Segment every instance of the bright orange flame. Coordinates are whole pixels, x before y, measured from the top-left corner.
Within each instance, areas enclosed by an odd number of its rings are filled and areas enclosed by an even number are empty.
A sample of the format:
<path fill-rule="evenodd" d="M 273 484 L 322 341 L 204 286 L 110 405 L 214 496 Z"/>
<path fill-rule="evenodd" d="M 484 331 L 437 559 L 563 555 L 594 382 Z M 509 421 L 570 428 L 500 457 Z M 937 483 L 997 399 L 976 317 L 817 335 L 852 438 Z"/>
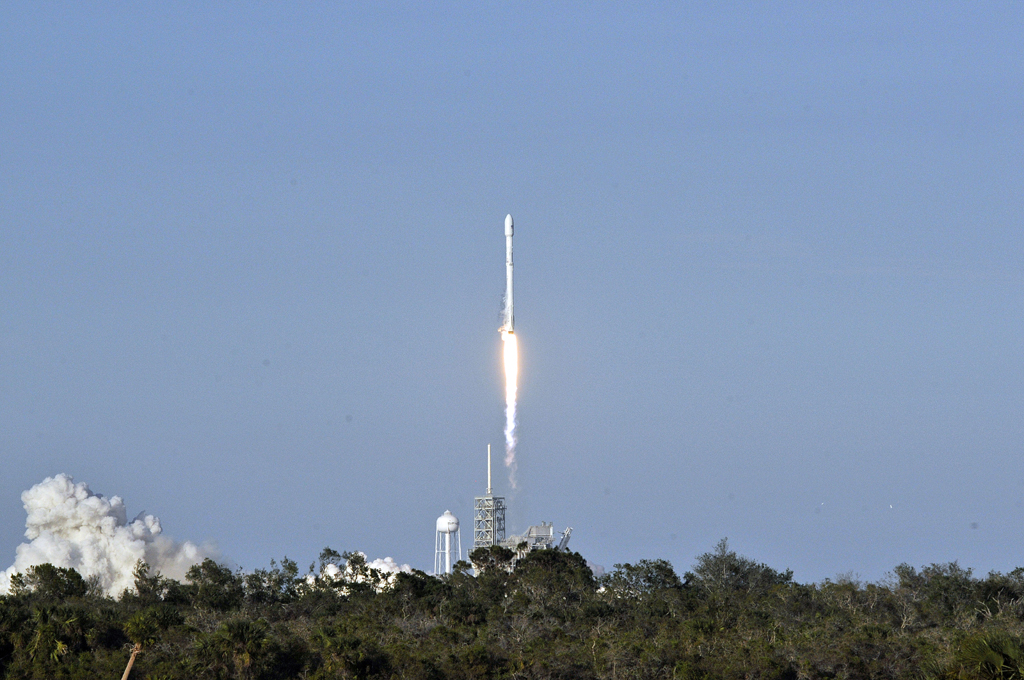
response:
<path fill-rule="evenodd" d="M 510 482 L 513 488 L 516 488 L 516 462 L 515 458 L 516 436 L 515 432 L 518 366 L 518 356 L 517 339 L 514 333 L 506 331 L 502 333 L 504 363 L 506 383 L 506 423 L 504 431 L 506 442 L 506 449 L 505 464 L 510 470 Z"/>

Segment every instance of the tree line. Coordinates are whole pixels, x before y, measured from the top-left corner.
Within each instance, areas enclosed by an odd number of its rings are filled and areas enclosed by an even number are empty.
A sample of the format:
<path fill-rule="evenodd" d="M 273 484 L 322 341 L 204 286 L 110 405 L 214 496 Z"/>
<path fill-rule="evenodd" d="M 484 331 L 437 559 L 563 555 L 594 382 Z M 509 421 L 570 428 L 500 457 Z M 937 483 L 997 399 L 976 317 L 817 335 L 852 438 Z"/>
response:
<path fill-rule="evenodd" d="M 724 539 L 681 576 L 663 559 L 620 565 L 596 578 L 580 554 L 544 550 L 518 556 L 502 547 L 477 549 L 448 576 L 436 577 L 421 572 L 385 574 L 369 568 L 362 555 L 325 549 L 305 573 L 291 559 L 251 572 L 234 571 L 209 559 L 191 568 L 183 583 L 152 573 L 144 562 L 136 565 L 135 587 L 114 600 L 72 569 L 40 564 L 13 578 L 10 594 L 0 597 L 0 678 L 272 679 L 381 678 L 561 678 L 800 679 L 809 678 L 1024 679 L 1024 569 L 978 577 L 955 562 L 916 568 L 903 563 L 879 583 L 863 583 L 849 576 L 806 585 L 794 582 L 791 571 L 780 571 L 735 553 Z"/>

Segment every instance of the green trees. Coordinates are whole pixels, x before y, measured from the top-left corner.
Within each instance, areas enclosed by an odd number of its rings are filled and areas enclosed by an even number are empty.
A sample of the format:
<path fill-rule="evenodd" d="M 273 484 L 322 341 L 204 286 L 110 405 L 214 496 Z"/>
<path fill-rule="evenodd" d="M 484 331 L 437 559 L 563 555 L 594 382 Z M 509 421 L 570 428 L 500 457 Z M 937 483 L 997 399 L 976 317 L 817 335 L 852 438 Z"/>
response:
<path fill-rule="evenodd" d="M 279 567 L 272 559 L 270 570 L 257 569 L 243 577 L 243 589 L 245 602 L 251 606 L 278 608 L 282 605 L 295 601 L 298 597 L 299 580 L 297 563 L 284 557 Z"/>
<path fill-rule="evenodd" d="M 616 564 L 613 571 L 598 579 L 602 600 L 608 604 L 616 617 L 640 629 L 655 622 L 663 622 L 667 619 L 677 619 L 695 608 L 693 588 L 684 585 L 669 562 L 662 560 L 642 560 L 635 564 Z"/>
<path fill-rule="evenodd" d="M 74 569 L 57 567 L 48 563 L 29 567 L 24 574 L 14 574 L 11 579 L 11 592 L 15 595 L 24 595 L 32 593 L 45 600 L 62 602 L 72 598 L 80 598 L 85 596 L 89 590 L 89 586 L 85 579 Z"/>
<path fill-rule="evenodd" d="M 671 564 L 664 560 L 642 560 L 635 565 L 627 564 L 615 564 L 614 571 L 600 578 L 600 585 L 615 599 L 638 600 L 648 597 L 662 595 L 667 591 L 677 591 L 683 589 L 683 583 L 676 574 Z"/>
<path fill-rule="evenodd" d="M 188 592 L 189 599 L 196 606 L 224 612 L 236 609 L 242 604 L 244 596 L 243 579 L 228 568 L 218 564 L 207 557 L 203 562 L 190 568 L 185 577 L 191 583 L 191 588 Z"/>
<path fill-rule="evenodd" d="M 581 615 L 586 605 L 596 591 L 596 584 L 592 572 L 578 553 L 568 553 L 551 550 L 537 550 L 529 553 L 516 564 L 512 586 L 513 597 L 521 611 L 532 616 L 552 616 L 562 620 L 571 619 Z"/>
<path fill-rule="evenodd" d="M 480 574 L 498 571 L 511 572 L 515 553 L 510 549 L 495 545 L 477 548 L 470 552 L 469 557 L 474 569 Z"/>
<path fill-rule="evenodd" d="M 212 637 L 212 646 L 217 657 L 229 661 L 236 677 L 242 680 L 248 680 L 254 676 L 269 645 L 269 626 L 265 620 L 259 619 L 254 621 L 242 619 L 233 619 L 225 622 L 216 630 Z"/>
<path fill-rule="evenodd" d="M 339 677 L 368 678 L 389 677 L 391 669 L 390 657 L 371 636 L 360 635 L 358 629 L 343 625 L 321 626 L 314 631 L 312 637 L 313 649 L 319 653 L 323 663 L 322 667 L 315 677 L 330 678 Z"/>
<path fill-rule="evenodd" d="M 960 641 L 956 646 L 952 661 L 948 665 L 930 664 L 924 670 L 923 676 L 927 680 L 1019 680 L 1024 677 L 1024 646 L 1021 639 L 1002 632 L 971 635 Z"/>
<path fill-rule="evenodd" d="M 223 621 L 213 632 L 198 635 L 193 646 L 188 671 L 193 676 L 211 678 L 235 678 L 239 680 L 251 680 L 259 677 L 266 669 L 266 662 L 272 647 L 269 624 L 263 619 L 252 620 L 241 618 L 233 618 Z"/>
<path fill-rule="evenodd" d="M 82 628 L 77 613 L 64 607 L 53 608 L 43 607 L 35 610 L 32 623 L 34 628 L 27 650 L 30 659 L 57 662 L 74 647 L 82 642 Z"/>
<path fill-rule="evenodd" d="M 101 596 L 73 571 L 42 564 L 16 579 L 15 593 L 0 597 L 0 679 L 130 677 L 146 679 L 267 680 L 279 678 L 703 678 L 708 680 L 901 678 L 923 680 L 1024 679 L 1024 569 L 980 578 L 956 563 L 896 567 L 887 581 L 864 584 L 846 576 L 816 584 L 795 584 L 792 575 L 739 555 L 724 540 L 698 558 L 682 578 L 665 559 L 622 564 L 596 580 L 580 555 L 539 550 L 519 557 L 501 547 L 472 552 L 476 576 L 464 562 L 449 577 L 405 572 L 386 579 L 373 573 L 359 554 L 324 550 L 307 575 L 290 560 L 244 574 L 209 560 L 194 567 L 183 584 L 152 573 L 143 562 L 136 567 L 136 589 L 115 601 Z"/>
<path fill-rule="evenodd" d="M 778 572 L 768 566 L 738 555 L 735 551 L 730 550 L 727 539 L 723 537 L 712 552 L 704 553 L 698 557 L 692 573 L 688 575 L 690 581 L 709 596 L 721 599 L 737 594 L 762 595 L 774 586 L 786 584 L 792 582 L 792 571 Z"/>

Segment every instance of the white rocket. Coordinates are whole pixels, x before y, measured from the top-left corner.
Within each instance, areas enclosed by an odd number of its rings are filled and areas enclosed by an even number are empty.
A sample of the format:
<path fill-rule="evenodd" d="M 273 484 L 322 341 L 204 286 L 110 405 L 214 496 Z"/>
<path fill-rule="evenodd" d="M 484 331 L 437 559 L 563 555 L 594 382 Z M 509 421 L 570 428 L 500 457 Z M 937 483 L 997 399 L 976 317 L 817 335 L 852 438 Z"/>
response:
<path fill-rule="evenodd" d="M 513 218 L 509 213 L 505 219 L 506 253 L 506 269 L 507 279 L 505 299 L 505 305 L 503 325 L 499 330 L 501 332 L 514 333 L 513 288 Z"/>

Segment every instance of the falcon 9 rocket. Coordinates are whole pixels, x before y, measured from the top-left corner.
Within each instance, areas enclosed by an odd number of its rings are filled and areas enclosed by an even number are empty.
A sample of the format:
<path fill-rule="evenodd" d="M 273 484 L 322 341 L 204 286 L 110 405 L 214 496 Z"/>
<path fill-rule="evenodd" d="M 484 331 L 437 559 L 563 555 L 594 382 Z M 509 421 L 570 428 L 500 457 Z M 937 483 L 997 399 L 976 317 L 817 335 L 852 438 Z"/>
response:
<path fill-rule="evenodd" d="M 506 253 L 506 274 L 507 278 L 506 285 L 504 318 L 502 327 L 498 330 L 501 332 L 514 333 L 513 287 L 513 218 L 509 213 L 505 219 Z"/>

